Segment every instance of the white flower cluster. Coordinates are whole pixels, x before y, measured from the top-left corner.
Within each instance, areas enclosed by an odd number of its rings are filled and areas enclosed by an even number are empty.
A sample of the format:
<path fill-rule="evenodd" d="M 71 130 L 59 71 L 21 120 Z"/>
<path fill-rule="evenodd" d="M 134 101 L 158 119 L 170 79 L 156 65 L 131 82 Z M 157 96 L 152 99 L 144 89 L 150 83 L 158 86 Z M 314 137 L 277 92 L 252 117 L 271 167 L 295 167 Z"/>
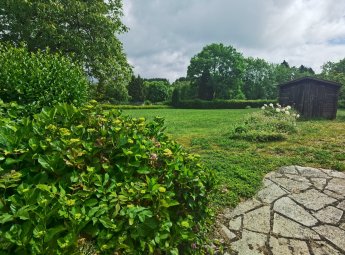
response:
<path fill-rule="evenodd" d="M 279 103 L 276 104 L 276 108 L 271 102 L 269 105 L 265 104 L 260 108 L 263 110 L 269 109 L 274 111 L 278 113 L 282 113 L 288 115 L 292 114 L 291 115 L 296 118 L 299 118 L 300 116 L 299 114 L 293 113 L 291 114 L 290 110 L 292 109 L 291 106 L 282 107 Z"/>

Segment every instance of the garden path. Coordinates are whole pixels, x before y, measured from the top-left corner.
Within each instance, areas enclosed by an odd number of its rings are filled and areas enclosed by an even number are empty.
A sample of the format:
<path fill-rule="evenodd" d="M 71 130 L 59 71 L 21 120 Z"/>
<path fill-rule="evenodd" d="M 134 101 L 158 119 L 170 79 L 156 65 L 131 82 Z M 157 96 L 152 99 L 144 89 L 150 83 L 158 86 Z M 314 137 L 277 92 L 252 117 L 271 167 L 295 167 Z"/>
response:
<path fill-rule="evenodd" d="M 338 255 L 345 254 L 345 173 L 329 170 L 295 166 L 281 167 L 278 171 L 267 174 L 264 179 L 263 187 L 254 198 L 239 204 L 236 208 L 227 210 L 224 214 L 227 224 L 220 224 L 220 234 L 227 239 L 231 245 L 229 250 L 223 255 L 331 255 Z"/>

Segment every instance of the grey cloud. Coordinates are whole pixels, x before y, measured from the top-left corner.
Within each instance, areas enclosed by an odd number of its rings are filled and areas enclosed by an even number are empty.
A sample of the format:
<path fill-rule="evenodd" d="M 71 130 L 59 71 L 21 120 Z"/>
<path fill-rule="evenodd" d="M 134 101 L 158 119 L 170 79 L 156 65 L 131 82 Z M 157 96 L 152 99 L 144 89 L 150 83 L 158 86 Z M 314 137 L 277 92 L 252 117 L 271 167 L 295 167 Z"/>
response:
<path fill-rule="evenodd" d="M 128 56 L 137 73 L 145 77 L 165 77 L 172 80 L 185 75 L 190 58 L 201 50 L 203 46 L 213 42 L 231 45 L 243 52 L 245 56 L 263 57 L 269 61 L 280 62 L 285 59 L 296 65 L 305 64 L 317 68 L 326 61 L 343 58 L 345 54 L 345 49 L 342 38 L 345 38 L 345 2 L 334 0 L 290 0 L 267 0 L 263 1 L 251 0 L 244 0 L 240 1 L 228 0 L 124 0 L 125 14 L 124 22 L 130 27 L 130 32 L 120 37 L 123 43 Z M 313 53 L 314 49 L 320 52 Z"/>

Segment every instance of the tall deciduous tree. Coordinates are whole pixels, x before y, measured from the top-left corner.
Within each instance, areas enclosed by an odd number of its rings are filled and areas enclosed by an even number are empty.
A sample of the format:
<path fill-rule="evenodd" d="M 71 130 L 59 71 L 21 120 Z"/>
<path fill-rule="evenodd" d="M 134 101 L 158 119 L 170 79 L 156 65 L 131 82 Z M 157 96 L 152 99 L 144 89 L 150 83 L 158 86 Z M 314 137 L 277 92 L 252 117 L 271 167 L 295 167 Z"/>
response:
<path fill-rule="evenodd" d="M 276 97 L 276 90 L 277 90 L 274 78 L 274 65 L 269 63 L 263 59 L 249 57 L 245 59 L 246 66 L 243 78 L 243 91 L 247 99 L 272 99 Z"/>
<path fill-rule="evenodd" d="M 315 74 L 314 70 L 311 68 L 302 65 L 298 68 L 294 66 L 290 67 L 290 65 L 284 60 L 281 64 L 277 65 L 276 65 L 275 69 L 276 77 L 277 84 L 287 82 L 291 80 L 307 76 L 314 76 Z"/>
<path fill-rule="evenodd" d="M 237 91 L 242 85 L 242 77 L 244 69 L 244 59 L 241 53 L 237 52 L 236 49 L 231 46 L 225 46 L 222 44 L 211 44 L 203 48 L 201 52 L 196 55 L 192 58 L 188 67 L 187 76 L 189 78 L 193 81 L 197 81 L 202 76 L 205 71 L 208 71 L 214 84 L 215 97 L 227 99 Z"/>
<path fill-rule="evenodd" d="M 326 63 L 322 66 L 322 71 L 320 75 L 318 75 L 322 78 L 334 81 L 339 83 L 342 85 L 339 98 L 342 100 L 345 100 L 345 58 L 337 62 L 330 62 L 330 61 Z"/>
<path fill-rule="evenodd" d="M 184 77 L 179 77 L 172 85 L 173 87 L 178 89 L 179 91 L 180 99 L 183 100 L 195 99 L 197 97 L 198 91 L 197 91 L 198 89 L 197 84 L 193 83 L 188 79 Z"/>
<path fill-rule="evenodd" d="M 199 78 L 197 82 L 198 86 L 198 98 L 202 99 L 203 100 L 212 100 L 214 97 L 214 83 L 209 70 L 206 69 L 202 74 L 200 78 Z"/>
<path fill-rule="evenodd" d="M 326 63 L 322 66 L 322 73 L 326 75 L 331 75 L 333 73 L 345 73 L 345 58 L 337 62 L 332 62 L 330 61 Z"/>
<path fill-rule="evenodd" d="M 43 0 L 0 0 L 0 41 L 6 42 L 10 42 L 17 45 L 21 42 L 25 42 L 29 50 L 34 52 L 40 49 L 43 50 L 49 47 L 51 51 L 60 51 L 67 54 L 72 54 L 74 59 L 80 62 L 83 66 L 88 75 L 98 81 L 97 92 L 102 95 L 108 92 L 119 97 L 118 100 L 126 99 L 127 94 L 126 85 L 130 79 L 131 75 L 131 68 L 126 59 L 121 42 L 117 39 L 116 35 L 128 31 L 120 19 L 122 15 L 122 0 L 53 0 L 49 1 Z"/>
<path fill-rule="evenodd" d="M 295 77 L 295 73 L 293 69 L 294 68 L 290 68 L 289 64 L 284 60 L 281 64 L 275 65 L 275 71 L 274 69 L 276 85 L 277 84 L 279 84 L 287 82 L 293 80 Z"/>

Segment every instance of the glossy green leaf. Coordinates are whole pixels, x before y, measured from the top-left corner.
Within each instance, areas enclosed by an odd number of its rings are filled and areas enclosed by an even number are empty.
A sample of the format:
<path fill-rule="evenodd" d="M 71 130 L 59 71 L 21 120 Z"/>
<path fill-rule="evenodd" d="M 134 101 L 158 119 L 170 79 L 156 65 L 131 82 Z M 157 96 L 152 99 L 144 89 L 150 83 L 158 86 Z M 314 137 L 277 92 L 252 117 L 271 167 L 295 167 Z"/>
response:
<path fill-rule="evenodd" d="M 20 218 L 22 220 L 26 220 L 30 219 L 30 215 L 28 209 L 29 209 L 28 207 L 30 206 L 25 206 L 21 208 L 16 212 L 15 216 Z"/>
<path fill-rule="evenodd" d="M 37 147 L 38 149 L 39 143 L 36 138 L 30 138 L 29 141 L 29 145 L 33 151 L 36 151 Z"/>
<path fill-rule="evenodd" d="M 55 239 L 57 235 L 66 230 L 66 227 L 62 225 L 58 225 L 60 226 L 57 226 L 53 228 L 48 229 L 44 238 L 44 241 L 47 242 L 51 241 L 54 237 Z"/>
<path fill-rule="evenodd" d="M 99 220 L 104 227 L 107 228 L 113 229 L 117 227 L 116 226 L 110 219 L 106 218 L 100 218 Z"/>
<path fill-rule="evenodd" d="M 52 166 L 50 165 L 46 159 L 47 158 L 43 156 L 39 156 L 38 161 L 40 165 L 44 168 L 49 170 L 53 170 Z"/>
<path fill-rule="evenodd" d="M 0 216 L 0 224 L 3 224 L 10 221 L 14 220 L 14 216 L 10 214 L 6 213 L 5 213 L 1 215 Z"/>

